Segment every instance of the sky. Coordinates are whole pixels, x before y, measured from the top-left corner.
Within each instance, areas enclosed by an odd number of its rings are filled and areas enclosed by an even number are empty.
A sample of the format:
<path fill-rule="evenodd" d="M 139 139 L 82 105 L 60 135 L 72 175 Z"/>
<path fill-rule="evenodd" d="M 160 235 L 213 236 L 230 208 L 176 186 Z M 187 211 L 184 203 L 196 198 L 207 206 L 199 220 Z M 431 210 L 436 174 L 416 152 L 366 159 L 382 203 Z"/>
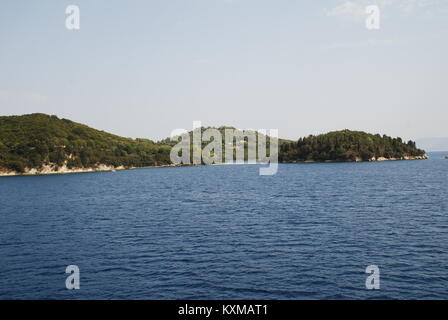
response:
<path fill-rule="evenodd" d="M 52 114 L 126 137 L 143 137 L 156 140 L 168 137 L 175 128 L 191 129 L 193 121 L 200 120 L 204 126 L 230 125 L 243 129 L 278 129 L 280 137 L 295 139 L 302 136 L 343 129 L 359 130 L 412 139 L 431 137 L 447 137 L 448 105 L 448 0 L 333 0 L 311 1 L 287 0 L 57 0 L 2 0 L 0 7 L 0 115 L 18 115 L 38 112 Z M 368 30 L 365 25 L 367 5 L 377 5 L 380 10 L 380 29 Z M 66 8 L 76 4 L 80 10 L 80 30 L 66 29 Z"/>

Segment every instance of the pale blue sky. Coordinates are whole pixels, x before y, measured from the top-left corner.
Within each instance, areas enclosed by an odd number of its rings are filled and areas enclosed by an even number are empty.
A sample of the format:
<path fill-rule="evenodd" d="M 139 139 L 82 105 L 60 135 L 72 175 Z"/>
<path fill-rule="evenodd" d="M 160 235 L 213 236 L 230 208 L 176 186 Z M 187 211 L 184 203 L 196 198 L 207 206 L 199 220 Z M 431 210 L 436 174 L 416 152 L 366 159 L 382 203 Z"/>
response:
<path fill-rule="evenodd" d="M 448 106 L 448 1 L 429 0 L 313 1 L 285 0 L 114 0 L 27 1 L 21 0 L 3 0 L 0 5 L 0 115 L 40 112 L 54 114 L 123 136 L 159 139 L 167 136 L 176 128 L 190 129 L 194 120 L 201 120 L 204 125 L 231 125 L 241 128 L 278 128 L 280 137 L 290 138 L 347 128 L 414 139 L 424 137 L 447 136 Z M 364 6 L 377 3 L 381 9 L 381 30 L 368 31 L 364 25 Z M 81 12 L 81 30 L 69 32 L 65 27 L 65 7 L 71 4 L 79 5 Z"/>

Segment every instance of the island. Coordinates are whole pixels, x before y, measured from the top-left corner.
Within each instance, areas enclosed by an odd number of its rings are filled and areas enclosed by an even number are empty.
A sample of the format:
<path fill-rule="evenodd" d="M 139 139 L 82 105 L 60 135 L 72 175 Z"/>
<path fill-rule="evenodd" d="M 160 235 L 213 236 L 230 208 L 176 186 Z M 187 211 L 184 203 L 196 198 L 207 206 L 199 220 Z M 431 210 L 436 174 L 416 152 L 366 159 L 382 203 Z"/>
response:
<path fill-rule="evenodd" d="M 134 168 L 172 166 L 170 152 L 175 143 L 168 138 L 158 142 L 141 138 L 134 139 L 122 137 L 102 131 L 65 119 L 61 119 L 54 115 L 37 113 L 19 116 L 0 116 L 0 176 L 66 173 L 121 170 Z M 342 130 L 319 135 L 301 138 L 296 141 L 279 139 L 279 151 L 278 160 L 282 163 L 307 162 L 347 162 L 370 161 L 426 159 L 425 151 L 417 148 L 414 141 L 403 142 L 401 138 L 392 138 L 385 135 L 371 134 L 359 131 Z M 228 127 L 219 127 L 221 131 Z"/>
<path fill-rule="evenodd" d="M 341 130 L 315 136 L 311 135 L 293 142 L 285 142 L 280 144 L 279 159 L 280 162 L 321 162 L 336 161 L 341 162 L 348 161 L 352 162 L 371 161 L 402 160 L 410 160 L 427 159 L 425 151 L 417 148 L 415 142 L 410 140 L 405 142 L 400 138 L 392 138 L 386 135 L 372 134 L 359 131 Z"/>

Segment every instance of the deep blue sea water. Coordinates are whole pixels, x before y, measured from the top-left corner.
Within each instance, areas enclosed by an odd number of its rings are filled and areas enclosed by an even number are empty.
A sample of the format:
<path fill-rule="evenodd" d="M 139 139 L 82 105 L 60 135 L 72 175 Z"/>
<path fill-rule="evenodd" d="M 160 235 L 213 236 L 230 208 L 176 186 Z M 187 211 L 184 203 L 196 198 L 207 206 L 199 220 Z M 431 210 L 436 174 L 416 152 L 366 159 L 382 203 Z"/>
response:
<path fill-rule="evenodd" d="M 448 299 L 448 160 L 442 159 L 442 154 L 431 154 L 431 160 L 357 163 L 282 164 L 275 176 L 259 176 L 257 165 L 214 166 L 140 169 L 128 171 L 45 176 L 0 177 L 0 299 L 347 299 Z M 81 290 L 66 290 L 65 285 L 65 267 L 72 264 L 80 266 Z M 365 267 L 378 264 L 380 271 L 380 290 L 367 290 Z"/>

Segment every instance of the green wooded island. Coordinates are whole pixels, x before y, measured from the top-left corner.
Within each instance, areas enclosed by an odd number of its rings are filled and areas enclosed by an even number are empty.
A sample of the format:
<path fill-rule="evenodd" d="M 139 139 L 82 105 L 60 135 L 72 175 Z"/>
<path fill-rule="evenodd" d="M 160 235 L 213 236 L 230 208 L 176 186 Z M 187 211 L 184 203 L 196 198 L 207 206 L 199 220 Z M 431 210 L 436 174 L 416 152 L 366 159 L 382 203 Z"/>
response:
<path fill-rule="evenodd" d="M 147 139 L 135 139 L 122 137 L 91 128 L 85 125 L 51 115 L 37 113 L 19 116 L 0 116 L 0 175 L 40 174 L 118 170 L 125 169 L 156 166 L 171 166 L 170 154 L 171 148 L 178 142 L 167 139 L 157 142 Z M 372 161 L 426 159 L 425 151 L 417 148 L 414 141 L 403 142 L 401 138 L 392 138 L 386 135 L 372 134 L 359 131 L 341 130 L 315 136 L 311 135 L 294 141 L 279 139 L 279 162 L 286 163 L 300 162 L 361 161 Z M 230 127 L 216 128 L 221 132 Z"/>

